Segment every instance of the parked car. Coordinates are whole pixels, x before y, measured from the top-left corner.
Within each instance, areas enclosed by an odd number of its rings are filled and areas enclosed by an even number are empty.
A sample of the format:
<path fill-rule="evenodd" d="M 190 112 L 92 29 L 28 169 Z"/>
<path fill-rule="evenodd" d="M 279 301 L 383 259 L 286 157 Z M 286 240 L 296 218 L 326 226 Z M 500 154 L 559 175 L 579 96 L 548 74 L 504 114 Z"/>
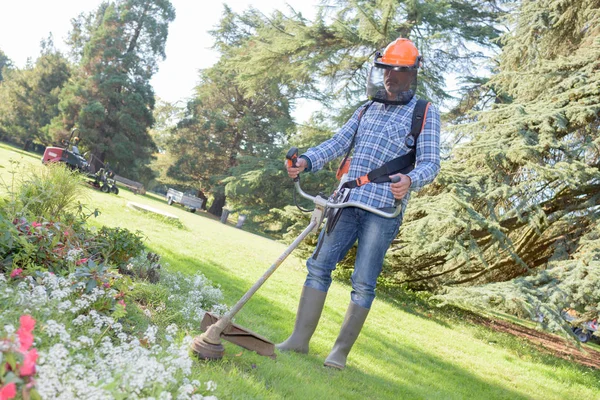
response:
<path fill-rule="evenodd" d="M 183 193 L 183 192 L 175 190 L 176 189 L 169 188 L 166 195 L 167 203 L 170 205 L 177 203 L 187 208 L 190 212 L 195 213 L 197 209 L 202 209 L 203 200 L 193 195 Z"/>

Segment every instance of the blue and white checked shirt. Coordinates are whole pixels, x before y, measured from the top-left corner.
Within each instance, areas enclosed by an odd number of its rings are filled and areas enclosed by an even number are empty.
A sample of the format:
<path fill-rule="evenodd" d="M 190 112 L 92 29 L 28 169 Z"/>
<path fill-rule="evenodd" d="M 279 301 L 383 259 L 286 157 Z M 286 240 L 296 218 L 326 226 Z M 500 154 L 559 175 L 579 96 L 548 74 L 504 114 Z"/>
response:
<path fill-rule="evenodd" d="M 405 138 L 410 132 L 413 111 L 417 101 L 414 96 L 407 105 L 390 105 L 374 102 L 362 116 L 356 135 L 354 150 L 348 175 L 350 179 L 355 179 L 410 151 L 405 144 Z M 411 179 L 411 191 L 417 190 L 434 180 L 440 169 L 440 116 L 438 110 L 430 104 L 426 118 L 426 123 L 418 139 L 416 149 L 416 166 L 408 175 Z M 311 173 L 323 168 L 326 163 L 345 154 L 350 145 L 358 124 L 358 116 L 361 106 L 343 127 L 330 139 L 313 148 L 309 148 L 302 156 L 308 158 Z M 395 201 L 389 183 L 368 183 L 368 184 L 352 189 L 349 201 L 356 201 L 375 208 L 393 207 Z M 402 208 L 404 212 L 410 196 L 410 191 L 402 200 Z"/>

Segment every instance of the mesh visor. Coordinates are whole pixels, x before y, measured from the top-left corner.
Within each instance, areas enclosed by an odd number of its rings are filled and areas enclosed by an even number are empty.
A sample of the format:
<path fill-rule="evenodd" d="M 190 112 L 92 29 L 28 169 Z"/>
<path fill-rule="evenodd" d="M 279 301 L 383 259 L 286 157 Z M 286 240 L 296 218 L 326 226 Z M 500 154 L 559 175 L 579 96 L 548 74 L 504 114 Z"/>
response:
<path fill-rule="evenodd" d="M 386 104 L 399 105 L 403 105 L 408 103 L 416 93 L 417 85 L 417 69 L 409 67 L 398 67 L 375 63 L 372 67 L 369 74 L 367 85 L 367 95 L 370 100 Z"/>

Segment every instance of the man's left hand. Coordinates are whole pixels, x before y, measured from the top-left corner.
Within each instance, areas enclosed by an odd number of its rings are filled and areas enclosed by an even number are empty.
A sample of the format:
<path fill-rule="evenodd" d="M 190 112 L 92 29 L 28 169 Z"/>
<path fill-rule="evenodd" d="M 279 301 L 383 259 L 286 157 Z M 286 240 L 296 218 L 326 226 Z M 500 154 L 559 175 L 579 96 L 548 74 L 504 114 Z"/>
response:
<path fill-rule="evenodd" d="M 409 190 L 411 183 L 412 183 L 411 179 L 408 175 L 400 174 L 390 176 L 390 178 L 396 176 L 400 177 L 400 181 L 391 184 L 391 188 L 393 195 L 395 199 L 400 200 L 405 197 Z"/>

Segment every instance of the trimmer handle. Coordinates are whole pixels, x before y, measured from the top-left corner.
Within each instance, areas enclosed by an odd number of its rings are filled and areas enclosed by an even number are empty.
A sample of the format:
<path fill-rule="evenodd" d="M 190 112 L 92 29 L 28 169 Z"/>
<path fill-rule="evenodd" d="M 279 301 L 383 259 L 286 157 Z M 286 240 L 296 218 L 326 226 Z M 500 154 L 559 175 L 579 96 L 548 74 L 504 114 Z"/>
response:
<path fill-rule="evenodd" d="M 298 157 L 298 149 L 297 147 L 293 147 L 287 152 L 286 157 L 288 165 L 288 166 L 292 167 L 296 167 L 298 165 L 296 164 Z M 294 177 L 294 182 L 300 181 L 298 175 L 295 179 Z"/>

